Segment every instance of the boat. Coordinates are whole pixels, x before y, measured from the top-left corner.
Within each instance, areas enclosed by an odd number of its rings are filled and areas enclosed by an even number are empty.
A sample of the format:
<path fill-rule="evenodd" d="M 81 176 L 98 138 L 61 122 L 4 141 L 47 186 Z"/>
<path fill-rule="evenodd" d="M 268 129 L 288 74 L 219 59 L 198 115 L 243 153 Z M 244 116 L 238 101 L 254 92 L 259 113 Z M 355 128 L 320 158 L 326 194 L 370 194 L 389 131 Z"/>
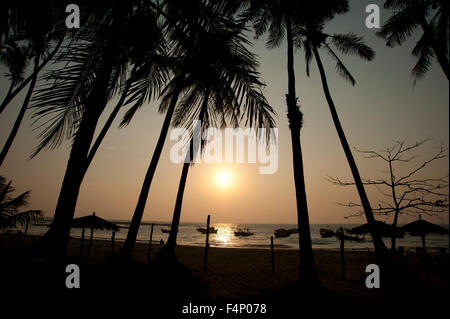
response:
<path fill-rule="evenodd" d="M 337 232 L 335 235 L 338 240 L 341 240 L 343 238 L 344 240 L 355 241 L 360 242 L 365 241 L 365 238 L 358 237 L 357 235 L 355 236 L 351 236 L 340 233 L 342 232 Z"/>
<path fill-rule="evenodd" d="M 319 231 L 322 238 L 327 238 L 336 236 L 336 233 L 332 230 L 323 228 L 322 227 Z"/>
<path fill-rule="evenodd" d="M 286 237 L 290 236 L 291 232 L 288 230 L 282 228 L 280 229 L 276 229 L 274 233 L 275 237 L 278 238 L 282 237 Z"/>
<path fill-rule="evenodd" d="M 293 229 L 288 229 L 288 231 L 290 234 L 299 233 L 299 232 L 298 228 L 291 228 Z"/>
<path fill-rule="evenodd" d="M 207 228 L 204 228 L 200 227 L 196 229 L 198 230 L 197 231 L 201 232 L 202 234 L 206 234 L 207 232 Z M 209 233 L 217 233 L 218 229 L 217 229 L 214 227 L 210 227 L 209 229 Z"/>
<path fill-rule="evenodd" d="M 235 236 L 242 236 L 246 237 L 249 236 L 254 235 L 254 233 L 249 231 L 249 229 L 247 228 L 239 228 L 235 231 L 234 232 Z"/>
<path fill-rule="evenodd" d="M 161 228 L 162 233 L 170 233 L 170 229 L 167 229 Z"/>

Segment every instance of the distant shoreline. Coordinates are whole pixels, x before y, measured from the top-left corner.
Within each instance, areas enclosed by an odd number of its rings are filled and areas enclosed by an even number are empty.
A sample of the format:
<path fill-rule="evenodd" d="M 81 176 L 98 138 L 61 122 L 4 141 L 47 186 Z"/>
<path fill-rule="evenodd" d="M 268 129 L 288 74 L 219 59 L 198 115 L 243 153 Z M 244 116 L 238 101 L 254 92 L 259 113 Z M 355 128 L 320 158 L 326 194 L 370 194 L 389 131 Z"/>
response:
<path fill-rule="evenodd" d="M 250 250 L 269 250 L 271 249 L 270 245 L 249 245 L 247 246 L 228 246 L 224 247 L 216 246 L 210 246 L 210 249 L 227 249 Z M 99 246 L 103 247 L 112 245 L 112 239 L 101 237 L 95 237 L 94 235 L 92 242 L 92 246 Z M 370 245 L 367 247 L 345 247 L 345 252 L 363 252 L 373 254 L 375 249 Z M 80 246 L 82 236 L 70 235 L 69 245 L 75 245 Z M 293 248 L 287 245 L 279 244 L 275 244 L 274 249 L 279 250 L 294 251 L 298 251 L 298 248 Z M 435 253 L 443 249 L 448 253 L 448 247 L 439 247 L 427 246 L 428 253 Z M 314 246 L 313 251 L 326 251 L 335 252 L 340 251 L 340 248 L 328 247 L 318 248 Z M 0 235 L 0 241 L 6 236 L 11 236 L 11 238 L 15 238 L 15 241 L 20 241 L 22 235 L 17 235 L 17 233 L 12 233 L 9 235 L 3 232 Z M 416 248 L 422 249 L 418 246 L 403 246 L 406 253 L 416 253 Z M 177 247 L 183 247 L 200 248 L 204 249 L 204 245 L 188 244 L 182 243 L 184 244 L 178 244 Z M 42 235 L 31 234 L 27 236 L 27 243 L 34 241 L 41 237 Z M 138 240 L 136 242 L 136 246 L 148 247 L 150 241 L 146 240 Z M 115 238 L 115 244 L 119 247 L 123 244 L 125 240 L 120 238 Z M 152 246 L 160 246 L 160 240 L 152 240 Z M 89 235 L 85 235 L 84 244 L 87 247 L 89 240 Z"/>

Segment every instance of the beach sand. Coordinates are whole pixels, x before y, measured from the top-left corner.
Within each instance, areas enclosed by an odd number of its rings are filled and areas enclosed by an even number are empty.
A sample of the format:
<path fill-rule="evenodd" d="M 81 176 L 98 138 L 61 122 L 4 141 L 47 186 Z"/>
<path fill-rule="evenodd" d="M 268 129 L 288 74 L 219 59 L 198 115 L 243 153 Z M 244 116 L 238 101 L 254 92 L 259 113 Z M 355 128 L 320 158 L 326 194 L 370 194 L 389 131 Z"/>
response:
<path fill-rule="evenodd" d="M 178 261 L 186 267 L 193 276 L 203 282 L 205 287 L 199 297 L 211 299 L 237 299 L 242 300 L 264 298 L 285 287 L 296 282 L 298 278 L 299 255 L 297 250 L 275 249 L 274 257 L 275 267 L 272 275 L 271 250 L 264 249 L 210 248 L 208 254 L 207 272 L 203 271 L 204 259 L 204 247 L 179 246 L 175 249 Z M 448 294 L 449 273 L 448 254 L 433 254 L 431 258 L 431 266 L 425 271 L 423 260 L 418 254 L 409 254 L 398 257 L 396 262 L 400 266 L 409 283 L 403 289 L 398 287 L 383 287 L 383 278 L 381 278 L 381 289 L 368 289 L 365 284 L 366 266 L 375 263 L 375 258 L 373 250 L 359 251 L 345 250 L 346 279 L 342 279 L 340 251 L 336 250 L 319 250 L 315 249 L 314 255 L 320 281 L 324 287 L 347 298 L 358 300 L 412 300 L 419 299 L 425 294 L 424 289 L 441 294 L 443 292 Z M 101 240 L 93 240 L 90 258 L 87 257 L 89 239 L 85 239 L 82 261 L 78 260 L 81 239 L 72 237 L 69 242 L 68 254 L 81 265 L 108 265 L 113 255 L 111 241 Z M 22 237 L 0 234 L 0 254 L 4 254 L 9 249 L 23 245 Z M 134 250 L 133 259 L 136 265 L 144 265 L 148 263 L 148 243 L 137 243 Z M 155 241 L 152 245 L 152 261 L 162 246 Z M 37 236 L 28 236 L 27 245 L 36 240 Z M 115 242 L 115 249 L 116 255 L 123 242 Z"/>

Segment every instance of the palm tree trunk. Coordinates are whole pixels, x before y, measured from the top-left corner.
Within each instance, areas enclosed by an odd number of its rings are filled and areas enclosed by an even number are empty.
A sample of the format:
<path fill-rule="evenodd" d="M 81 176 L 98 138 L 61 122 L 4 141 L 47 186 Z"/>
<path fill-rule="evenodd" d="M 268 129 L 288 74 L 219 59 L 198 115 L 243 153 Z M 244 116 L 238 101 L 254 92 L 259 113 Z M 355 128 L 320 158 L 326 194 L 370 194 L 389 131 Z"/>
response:
<path fill-rule="evenodd" d="M 294 56 L 292 26 L 289 17 L 286 23 L 288 51 L 287 65 L 288 71 L 288 93 L 287 97 L 288 117 L 291 137 L 293 160 L 294 180 L 295 184 L 299 237 L 300 259 L 300 281 L 305 283 L 316 284 L 318 280 L 315 267 L 310 230 L 309 220 L 303 164 L 302 152 L 300 138 L 300 133 L 302 125 L 302 112 L 298 109 L 295 88 Z"/>
<path fill-rule="evenodd" d="M 21 124 L 29 104 L 37 79 L 37 73 L 38 75 L 37 68 L 38 70 L 40 56 L 37 54 L 34 60 L 34 67 L 33 76 L 27 93 L 13 127 L 0 154 L 0 166 L 2 165 L 16 136 Z"/>
<path fill-rule="evenodd" d="M 178 89 L 172 98 L 168 109 L 165 118 L 157 144 L 143 182 L 138 201 L 135 209 L 127 236 L 122 249 L 121 254 L 124 260 L 130 260 L 133 248 L 136 241 L 137 235 L 144 211 L 148 196 L 153 177 L 157 167 L 168 132 L 173 114 L 178 100 L 178 97 L 181 91 Z"/>
<path fill-rule="evenodd" d="M 173 257 L 175 256 L 175 250 L 178 231 L 181 215 L 181 210 L 182 206 L 185 187 L 190 165 L 191 165 L 189 160 L 184 162 L 178 189 L 174 211 L 172 220 L 170 233 L 167 242 L 161 251 L 161 255 Z"/>
<path fill-rule="evenodd" d="M 71 226 L 80 189 L 86 170 L 87 158 L 98 121 L 107 103 L 107 93 L 113 68 L 115 48 L 117 47 L 119 29 L 124 23 L 127 13 L 127 1 L 119 1 L 113 12 L 113 21 L 105 48 L 105 53 L 100 65 L 98 74 L 93 84 L 92 93 L 87 100 L 82 118 L 73 142 L 66 170 L 54 215 L 53 221 L 47 233 L 33 246 L 34 252 L 41 256 L 58 258 L 64 255 L 69 237 Z"/>
<path fill-rule="evenodd" d="M 196 154 L 197 150 L 194 150 L 194 139 L 197 138 L 201 139 L 202 134 L 200 129 L 200 134 L 196 136 L 195 128 L 193 128 L 194 132 L 189 145 L 189 150 L 186 154 L 180 179 L 173 216 L 171 224 L 171 228 L 167 242 L 158 254 L 157 257 L 158 260 L 163 260 L 167 262 L 176 260 L 175 254 L 175 250 L 176 244 L 179 225 L 181 216 L 181 212 L 185 187 L 190 165 L 192 161 L 196 158 Z M 199 119 L 202 120 L 207 110 L 209 98 L 209 92 L 208 90 L 203 101 L 199 116 Z"/>
<path fill-rule="evenodd" d="M 11 80 L 11 83 L 9 88 L 5 97 L 9 96 L 10 94 L 11 96 L 11 93 L 16 83 L 16 81 L 15 80 Z"/>
<path fill-rule="evenodd" d="M 189 170 L 191 163 L 191 159 L 195 158 L 193 151 L 193 138 L 190 142 L 189 148 L 190 152 L 187 152 L 182 171 L 179 184 L 174 211 L 172 219 L 170 233 L 167 242 L 158 254 L 156 260 L 164 260 L 165 262 L 169 262 L 175 260 L 175 250 L 180 220 L 181 216 L 181 212 L 185 187 Z"/>
<path fill-rule="evenodd" d="M 348 162 L 362 203 L 366 218 L 368 222 L 370 231 L 375 247 L 377 258 L 379 261 L 383 258 L 386 248 L 380 235 L 373 226 L 375 222 L 374 214 L 372 210 L 363 184 L 356 164 L 342 127 L 333 101 L 328 86 L 326 76 L 319 53 L 316 47 L 313 47 L 314 54 L 319 70 L 326 99 L 328 103 L 332 118 L 335 126 L 342 146 Z"/>
<path fill-rule="evenodd" d="M 36 75 L 43 69 L 48 62 L 52 59 L 59 49 L 64 39 L 64 36 L 62 36 L 53 50 L 44 60 L 39 66 L 38 68 L 23 81 L 13 90 L 6 95 L 0 106 L 0 114 L 3 112 L 6 107 L 17 94 L 21 92 L 21 91 L 34 77 Z"/>
<path fill-rule="evenodd" d="M 133 79 L 137 66 L 135 65 L 128 80 L 122 93 L 121 97 L 113 110 L 98 136 L 95 141 L 90 151 L 89 152 L 87 160 L 86 169 L 89 167 L 99 147 L 111 126 L 116 117 L 124 103 L 129 90 L 133 81 Z"/>

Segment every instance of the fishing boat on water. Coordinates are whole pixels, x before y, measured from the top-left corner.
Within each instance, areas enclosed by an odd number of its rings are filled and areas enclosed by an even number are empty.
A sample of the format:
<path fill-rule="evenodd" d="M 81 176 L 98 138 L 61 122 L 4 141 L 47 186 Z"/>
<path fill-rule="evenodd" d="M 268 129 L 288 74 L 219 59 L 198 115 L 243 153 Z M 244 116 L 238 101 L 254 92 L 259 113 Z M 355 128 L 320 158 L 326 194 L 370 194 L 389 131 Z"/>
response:
<path fill-rule="evenodd" d="M 202 232 L 200 233 L 205 234 L 207 233 L 207 229 L 206 227 L 204 228 L 201 227 L 197 228 L 197 231 Z M 209 233 L 217 233 L 217 231 L 219 230 L 214 227 L 210 227 L 209 229 Z"/>
<path fill-rule="evenodd" d="M 162 233 L 170 233 L 170 229 L 167 229 L 161 228 Z"/>
<path fill-rule="evenodd" d="M 276 238 L 289 237 L 291 233 L 290 231 L 282 228 L 280 229 L 276 229 L 274 233 L 274 234 Z"/>
<path fill-rule="evenodd" d="M 249 229 L 247 228 L 239 228 L 235 231 L 234 232 L 235 236 L 241 236 L 245 237 L 249 236 L 254 235 L 254 233 L 249 231 Z"/>
<path fill-rule="evenodd" d="M 336 233 L 332 230 L 323 228 L 322 227 L 319 231 L 322 238 L 328 238 L 336 236 Z"/>

